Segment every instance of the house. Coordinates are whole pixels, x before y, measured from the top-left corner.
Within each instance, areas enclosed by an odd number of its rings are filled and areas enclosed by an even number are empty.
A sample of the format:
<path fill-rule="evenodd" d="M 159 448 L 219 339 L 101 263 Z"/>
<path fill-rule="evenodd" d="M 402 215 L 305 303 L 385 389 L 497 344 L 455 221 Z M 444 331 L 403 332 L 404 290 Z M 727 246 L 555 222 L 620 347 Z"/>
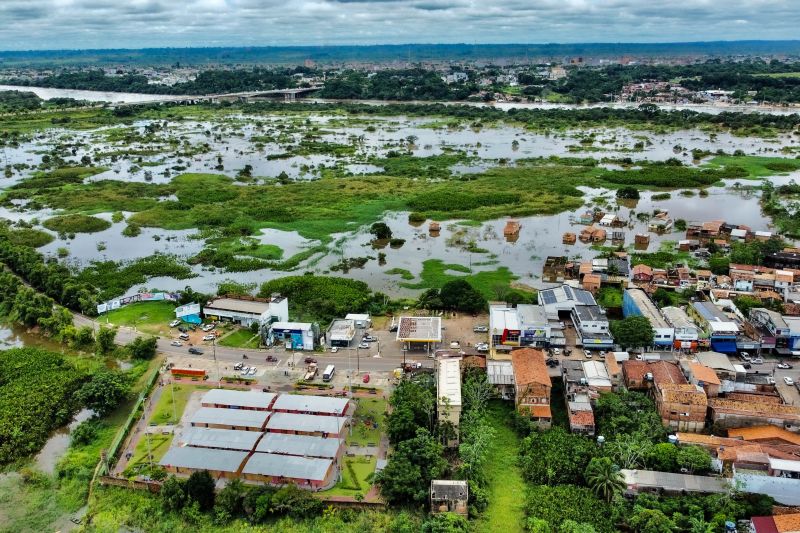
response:
<path fill-rule="evenodd" d="M 800 529 L 800 513 L 789 513 L 772 516 L 755 516 L 750 519 L 750 527 L 751 533 L 797 533 Z"/>
<path fill-rule="evenodd" d="M 266 299 L 242 296 L 238 295 L 234 296 L 228 295 L 215 298 L 206 304 L 203 309 L 203 314 L 206 318 L 232 322 L 248 328 L 254 323 L 258 323 L 262 325 L 268 324 L 273 321 L 289 321 L 288 302 L 286 298 L 276 294 Z"/>
<path fill-rule="evenodd" d="M 606 355 L 604 362 L 606 366 L 607 373 L 612 385 L 612 390 L 618 390 L 623 383 L 623 377 L 622 368 L 618 360 L 614 355 L 616 352 Z M 626 360 L 627 358 L 627 352 L 622 352 L 626 354 Z"/>
<path fill-rule="evenodd" d="M 699 387 L 703 389 L 708 397 L 714 397 L 718 396 L 720 391 L 721 381 L 713 369 L 696 362 L 686 361 L 682 361 L 681 365 L 689 383 Z"/>
<path fill-rule="evenodd" d="M 793 446 L 800 447 L 800 435 L 791 432 L 779 427 L 772 425 L 755 426 L 728 429 L 728 437 L 761 444 L 779 446 Z"/>
<path fill-rule="evenodd" d="M 590 402 L 586 401 L 567 401 L 568 413 L 568 418 L 571 432 L 590 436 L 594 436 L 595 432 L 595 421 L 592 407 Z"/>
<path fill-rule="evenodd" d="M 542 280 L 551 283 L 561 283 L 565 280 L 566 274 L 566 270 L 567 258 L 563 256 L 548 256 L 544 262 Z"/>
<path fill-rule="evenodd" d="M 643 390 L 650 389 L 657 384 L 684 384 L 688 383 L 677 364 L 671 362 L 658 360 L 656 361 L 632 360 L 622 361 L 622 368 L 625 385 L 628 389 L 637 390 Z"/>
<path fill-rule="evenodd" d="M 592 390 L 598 392 L 610 392 L 612 389 L 612 383 L 605 364 L 600 361 L 593 360 L 589 361 L 582 361 L 583 372 L 586 380 L 587 386 Z"/>
<path fill-rule="evenodd" d="M 755 426 L 763 425 L 765 423 L 784 428 L 794 432 L 800 432 L 800 407 L 761 400 L 755 397 L 751 399 L 711 398 L 708 402 L 712 422 L 721 428 Z"/>
<path fill-rule="evenodd" d="M 565 244 L 571 245 L 576 243 L 577 239 L 577 237 L 575 233 L 571 232 L 565 232 L 562 237 L 562 243 Z"/>
<path fill-rule="evenodd" d="M 634 316 L 644 316 L 650 323 L 654 331 L 654 338 L 653 343 L 657 346 L 672 346 L 674 339 L 674 330 L 661 314 L 656 306 L 642 289 L 634 288 L 624 290 L 623 297 L 623 316 L 627 317 Z"/>
<path fill-rule="evenodd" d="M 511 220 L 507 221 L 503 231 L 504 236 L 508 237 L 518 235 L 521 229 L 521 225 L 518 221 Z"/>
<path fill-rule="evenodd" d="M 638 249 L 645 249 L 649 246 L 650 240 L 650 235 L 648 234 L 637 233 L 634 238 L 635 247 Z"/>
<path fill-rule="evenodd" d="M 670 230 L 673 226 L 673 220 L 669 216 L 668 212 L 663 211 L 654 215 L 650 220 L 648 226 L 649 231 L 660 233 L 666 232 Z"/>
<path fill-rule="evenodd" d="M 667 383 L 656 382 L 654 393 L 656 407 L 662 419 L 664 425 L 677 430 L 698 432 L 702 430 L 705 425 L 707 406 L 707 398 L 705 392 L 696 385 Z"/>
<path fill-rule="evenodd" d="M 436 356 L 436 384 L 437 406 L 437 419 L 440 424 L 450 423 L 456 434 L 447 442 L 451 446 L 458 446 L 458 430 L 460 419 L 462 403 L 461 390 L 461 357 L 446 357 Z"/>
<path fill-rule="evenodd" d="M 540 427 L 547 429 L 551 426 L 552 418 L 550 406 L 551 382 L 545 360 L 544 351 L 530 348 L 523 348 L 512 351 L 512 363 L 514 372 L 515 392 L 515 402 L 517 410 L 522 414 L 528 416 Z"/>
<path fill-rule="evenodd" d="M 695 356 L 699 364 L 701 364 L 714 370 L 718 377 L 722 380 L 736 381 L 737 375 L 737 369 L 730 361 L 727 355 L 716 352 L 707 351 L 705 352 L 698 352 Z"/>
<path fill-rule="evenodd" d="M 312 351 L 318 343 L 319 335 L 319 328 L 317 324 L 297 322 L 291 322 L 281 321 L 270 324 L 266 336 L 265 342 L 268 346 L 277 345 L 282 345 L 288 350 L 299 350 Z"/>
<path fill-rule="evenodd" d="M 247 461 L 242 470 L 242 476 L 245 480 L 250 481 L 280 485 L 291 483 L 315 490 L 321 490 L 332 486 L 336 480 L 336 470 L 334 462 L 330 459 L 296 456 L 268 453 L 254 453 Z"/>
<path fill-rule="evenodd" d="M 586 274 L 583 279 L 582 284 L 583 289 L 594 294 L 598 292 L 601 286 L 601 276 L 597 274 Z"/>
<path fill-rule="evenodd" d="M 667 306 L 660 310 L 666 321 L 674 329 L 674 339 L 673 348 L 677 350 L 695 351 L 698 347 L 698 343 L 700 336 L 700 330 L 681 307 Z"/>
<path fill-rule="evenodd" d="M 468 516 L 468 482 L 465 480 L 432 480 L 430 490 L 431 512 L 433 514 L 445 512 L 452 512 L 464 516 Z"/>
<path fill-rule="evenodd" d="M 245 451 L 224 450 L 187 446 L 185 447 L 171 447 L 163 456 L 159 463 L 167 472 L 181 476 L 188 476 L 195 472 L 207 470 L 214 479 L 226 478 L 230 479 L 237 478 L 241 471 L 242 466 L 248 458 L 249 453 Z"/>
<path fill-rule="evenodd" d="M 634 281 L 642 283 L 649 283 L 653 278 L 653 270 L 650 266 L 642 264 L 636 264 L 632 269 L 632 277 Z"/>
<path fill-rule="evenodd" d="M 487 376 L 487 380 L 494 388 L 498 396 L 505 400 L 513 399 L 514 393 L 514 375 L 512 361 L 500 360 L 488 360 L 486 366 Z"/>

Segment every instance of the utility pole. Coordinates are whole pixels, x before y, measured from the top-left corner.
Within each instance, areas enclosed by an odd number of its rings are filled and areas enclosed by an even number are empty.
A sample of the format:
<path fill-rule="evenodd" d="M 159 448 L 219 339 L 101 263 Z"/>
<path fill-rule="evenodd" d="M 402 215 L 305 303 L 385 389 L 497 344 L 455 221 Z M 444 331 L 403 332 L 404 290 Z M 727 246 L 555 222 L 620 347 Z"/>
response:
<path fill-rule="evenodd" d="M 152 462 L 152 455 L 150 437 L 150 431 L 148 430 L 145 432 L 146 436 L 148 451 L 148 458 L 150 466 L 151 470 L 153 465 Z"/>
<path fill-rule="evenodd" d="M 174 391 L 174 382 L 171 378 L 170 380 L 171 388 L 172 400 L 173 412 L 173 416 L 174 424 L 177 424 L 178 422 L 176 411 L 176 407 Z"/>
<path fill-rule="evenodd" d="M 219 365 L 218 361 L 216 357 L 216 336 L 212 341 L 212 355 L 215 362 L 217 374 L 218 384 L 218 386 L 221 381 L 221 378 L 219 370 Z"/>

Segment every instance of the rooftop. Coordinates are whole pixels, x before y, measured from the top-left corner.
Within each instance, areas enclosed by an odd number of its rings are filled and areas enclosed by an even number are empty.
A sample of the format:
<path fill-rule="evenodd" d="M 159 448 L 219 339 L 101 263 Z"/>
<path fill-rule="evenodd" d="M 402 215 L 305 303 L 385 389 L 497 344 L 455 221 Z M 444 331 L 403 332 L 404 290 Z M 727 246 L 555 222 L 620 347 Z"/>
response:
<path fill-rule="evenodd" d="M 468 497 L 468 485 L 467 481 L 461 480 L 431 480 L 431 498 L 440 501 L 466 500 Z"/>
<path fill-rule="evenodd" d="M 460 406 L 462 402 L 461 393 L 461 381 L 460 358 L 437 358 L 436 362 L 437 368 L 437 397 L 440 403 L 444 403 L 440 398 L 447 398 L 447 403 L 452 406 Z"/>
<path fill-rule="evenodd" d="M 218 448 L 243 451 L 252 451 L 262 433 L 254 431 L 232 430 L 197 427 L 189 427 L 184 429 L 179 438 L 179 444 L 183 446 L 188 446 L 208 448 Z"/>
<path fill-rule="evenodd" d="M 727 493 L 729 489 L 728 482 L 723 479 L 703 476 L 688 475 L 646 470 L 634 470 L 622 469 L 621 471 L 627 485 L 642 488 L 662 489 L 672 492 L 678 492 L 682 491 L 712 493 Z"/>
<path fill-rule="evenodd" d="M 736 370 L 727 355 L 717 352 L 708 351 L 706 352 L 698 352 L 695 356 L 699 363 L 715 370 L 721 370 L 726 372 L 735 373 Z"/>
<path fill-rule="evenodd" d="M 309 433 L 320 433 L 339 434 L 348 419 L 343 417 L 286 413 L 274 413 L 270 418 L 265 429 L 269 431 L 299 431 Z"/>
<path fill-rule="evenodd" d="M 657 307 L 642 289 L 627 289 L 626 293 L 635 304 L 638 309 L 650 322 L 654 328 L 668 328 L 669 326 Z"/>
<path fill-rule="evenodd" d="M 582 289 L 570 287 L 569 285 L 562 285 L 562 286 L 550 289 L 539 291 L 538 296 L 538 303 L 546 306 L 558 304 L 568 304 L 580 306 L 591 305 L 596 305 L 596 301 L 590 292 Z"/>
<path fill-rule="evenodd" d="M 487 363 L 487 374 L 488 382 L 493 385 L 514 385 L 514 375 L 513 366 L 511 361 L 505 361 L 489 360 Z"/>
<path fill-rule="evenodd" d="M 421 342 L 441 342 L 442 338 L 441 327 L 441 317 L 400 317 L 396 338 L 398 341 Z"/>
<path fill-rule="evenodd" d="M 241 427 L 263 428 L 265 422 L 269 417 L 271 413 L 268 411 L 261 411 L 246 409 L 234 409 L 220 408 L 200 407 L 191 419 L 191 424 L 204 424 L 227 425 Z"/>
<path fill-rule="evenodd" d="M 600 322 L 608 320 L 606 314 L 600 306 L 596 305 L 581 305 L 574 308 L 580 322 Z"/>
<path fill-rule="evenodd" d="M 696 324 L 692 321 L 686 312 L 681 308 L 672 306 L 668 306 L 661 309 L 662 314 L 670 325 L 675 328 L 697 328 Z"/>
<path fill-rule="evenodd" d="M 688 384 L 674 384 L 668 383 L 658 385 L 658 388 L 665 403 L 675 403 L 685 405 L 694 405 L 703 406 L 707 405 L 707 397 L 705 393 L 694 385 Z"/>
<path fill-rule="evenodd" d="M 331 324 L 329 331 L 329 339 L 335 341 L 351 341 L 355 335 L 355 321 L 351 319 L 335 319 Z"/>
<path fill-rule="evenodd" d="M 261 301 L 224 297 L 220 297 L 213 300 L 203 307 L 206 314 L 210 311 L 215 309 L 219 310 L 228 311 L 251 314 L 259 316 L 270 308 L 270 303 Z"/>
<path fill-rule="evenodd" d="M 491 331 L 492 334 L 499 334 L 506 330 L 520 330 L 521 328 L 518 311 L 516 309 L 508 307 L 491 306 L 489 310 L 489 319 Z"/>
<path fill-rule="evenodd" d="M 800 407 L 784 404 L 779 404 L 751 401 L 732 400 L 721 398 L 711 398 L 708 402 L 709 407 L 715 411 L 736 414 L 776 417 L 785 417 L 800 420 Z"/>
<path fill-rule="evenodd" d="M 293 394 L 280 394 L 272 407 L 276 411 L 296 411 L 308 413 L 320 413 L 333 414 L 344 417 L 349 403 L 349 399 L 324 396 L 320 396 Z"/>
<path fill-rule="evenodd" d="M 312 329 L 312 323 L 292 322 L 275 322 L 270 325 L 273 330 L 294 330 L 307 331 Z"/>
<path fill-rule="evenodd" d="M 516 309 L 522 326 L 534 324 L 547 324 L 547 316 L 545 310 L 541 305 L 525 304 L 518 304 Z"/>
<path fill-rule="evenodd" d="M 781 440 L 796 445 L 800 446 L 800 435 L 791 432 L 779 427 L 770 425 L 757 426 L 728 429 L 728 435 L 732 438 L 740 438 L 747 441 L 772 440 Z"/>
<path fill-rule="evenodd" d="M 709 384 L 716 385 L 720 385 L 721 382 L 715 371 L 711 368 L 696 362 L 690 362 L 689 367 L 696 380 Z"/>
<path fill-rule="evenodd" d="M 331 438 L 327 438 L 305 435 L 296 435 L 280 433 L 271 433 L 267 432 L 264 436 L 256 448 L 256 452 L 312 457 L 329 458 L 335 458 L 337 453 L 344 441 L 341 439 Z"/>
<path fill-rule="evenodd" d="M 524 348 L 522 349 L 511 351 L 515 383 L 519 386 L 523 386 L 535 383 L 544 385 L 551 386 L 551 382 L 548 370 L 545 361 L 544 351 L 530 348 Z"/>
<path fill-rule="evenodd" d="M 212 389 L 204 394 L 201 401 L 202 404 L 234 406 L 239 407 L 265 409 L 269 408 L 277 394 L 257 391 L 248 391 L 224 389 Z"/>
<path fill-rule="evenodd" d="M 168 466 L 198 470 L 208 470 L 226 472 L 238 472 L 241 465 L 247 458 L 249 452 L 241 451 L 220 450 L 194 447 L 171 447 L 159 462 L 160 466 Z"/>
<path fill-rule="evenodd" d="M 260 475 L 274 477 L 283 477 L 293 479 L 304 479 L 318 481 L 322 481 L 333 464 L 332 459 L 313 458 L 265 453 L 254 453 L 242 469 L 243 474 Z"/>

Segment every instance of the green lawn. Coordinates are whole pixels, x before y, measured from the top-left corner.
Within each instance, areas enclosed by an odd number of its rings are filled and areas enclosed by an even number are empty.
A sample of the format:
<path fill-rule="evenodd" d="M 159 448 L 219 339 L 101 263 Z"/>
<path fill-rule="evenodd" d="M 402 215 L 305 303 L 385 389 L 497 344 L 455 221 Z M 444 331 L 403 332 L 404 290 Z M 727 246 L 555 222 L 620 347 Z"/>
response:
<path fill-rule="evenodd" d="M 337 496 L 347 496 L 354 497 L 358 494 L 365 495 L 370 490 L 371 484 L 367 479 L 375 470 L 377 458 L 373 456 L 372 458 L 360 457 L 344 457 L 341 471 L 342 475 L 342 480 L 337 483 L 334 487 L 326 491 L 321 492 L 320 495 L 324 497 Z M 351 466 L 356 478 L 358 486 L 354 481 L 349 469 L 347 463 Z"/>
<path fill-rule="evenodd" d="M 352 431 L 346 440 L 348 445 L 358 445 L 363 446 L 369 443 L 378 445 L 384 426 L 386 406 L 387 402 L 381 398 L 360 398 L 356 400 L 358 406 L 355 412 Z"/>
<path fill-rule="evenodd" d="M 149 450 L 152 454 L 152 462 L 156 466 L 158 462 L 164 456 L 172 444 L 173 434 L 163 435 L 159 433 L 153 433 L 149 439 Z M 142 465 L 146 465 L 150 463 L 148 456 L 148 440 L 147 435 L 142 435 L 134 451 L 134 453 L 126 468 L 126 470 Z"/>
<path fill-rule="evenodd" d="M 781 157 L 747 156 L 717 156 L 708 161 L 707 166 L 714 167 L 739 167 L 747 171 L 750 179 L 756 179 L 788 172 L 800 169 L 800 160 Z"/>
<path fill-rule="evenodd" d="M 249 329 L 239 329 L 222 337 L 217 343 L 221 346 L 243 348 L 250 348 L 255 349 L 259 347 L 259 339 L 257 334 L 253 334 Z"/>
<path fill-rule="evenodd" d="M 166 336 L 170 334 L 169 322 L 175 319 L 174 311 L 175 307 L 174 303 L 163 301 L 141 302 L 128 305 L 107 313 L 108 322 L 120 326 L 135 327 L 140 331 L 153 334 Z M 101 316 L 98 320 L 102 323 L 105 318 Z"/>
<path fill-rule="evenodd" d="M 168 424 L 177 423 L 180 419 L 185 408 L 190 395 L 195 391 L 200 390 L 208 390 L 212 387 L 201 385 L 179 384 L 165 385 L 156 405 L 149 420 L 149 424 L 161 425 Z M 177 420 L 174 418 L 177 414 Z"/>
<path fill-rule="evenodd" d="M 604 287 L 599 290 L 596 298 L 599 305 L 605 308 L 621 308 L 623 297 L 622 290 L 616 287 Z"/>
<path fill-rule="evenodd" d="M 441 288 L 447 282 L 459 278 L 463 278 L 486 298 L 490 300 L 496 299 L 495 288 L 500 287 L 509 287 L 515 277 L 507 267 L 501 267 L 493 271 L 482 271 L 471 273 L 468 266 L 456 264 L 449 264 L 437 259 L 430 259 L 423 262 L 423 269 L 421 273 L 419 282 L 400 282 L 401 287 L 416 289 Z"/>
<path fill-rule="evenodd" d="M 490 404 L 488 416 L 496 434 L 488 454 L 493 459 L 485 466 L 488 479 L 489 505 L 485 512 L 476 523 L 475 531 L 491 533 L 497 532 L 510 533 L 523 531 L 523 523 L 524 515 L 523 506 L 525 498 L 526 487 L 517 464 L 519 445 L 519 437 L 507 423 L 512 404 L 507 402 L 495 401 Z"/>

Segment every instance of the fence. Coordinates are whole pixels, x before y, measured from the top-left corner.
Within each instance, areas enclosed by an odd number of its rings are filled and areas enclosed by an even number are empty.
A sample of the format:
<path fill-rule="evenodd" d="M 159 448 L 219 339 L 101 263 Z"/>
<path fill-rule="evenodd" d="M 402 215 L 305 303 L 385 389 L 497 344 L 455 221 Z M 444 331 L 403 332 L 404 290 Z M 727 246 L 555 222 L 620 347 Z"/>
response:
<path fill-rule="evenodd" d="M 129 489 L 144 490 L 155 493 L 160 492 L 162 484 L 161 482 L 151 481 L 128 480 L 128 479 L 109 476 L 99 476 L 98 481 L 101 485 L 108 486 L 116 486 Z"/>

